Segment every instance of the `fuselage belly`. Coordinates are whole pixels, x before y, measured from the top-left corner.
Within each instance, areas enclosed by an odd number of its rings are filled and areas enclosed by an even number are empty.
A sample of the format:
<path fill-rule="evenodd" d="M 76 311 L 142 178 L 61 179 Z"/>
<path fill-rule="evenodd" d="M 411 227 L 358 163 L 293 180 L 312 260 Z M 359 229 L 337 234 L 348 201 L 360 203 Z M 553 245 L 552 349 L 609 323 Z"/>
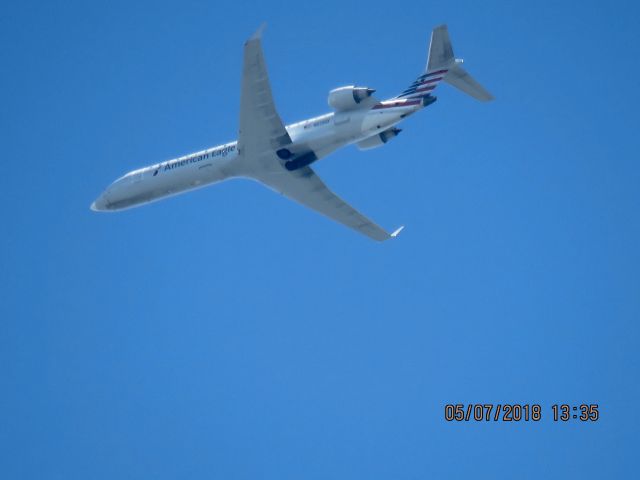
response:
<path fill-rule="evenodd" d="M 253 178 L 259 174 L 260 165 L 242 157 L 238 153 L 236 141 L 132 171 L 119 178 L 108 187 L 90 207 L 97 211 L 116 211 L 138 206 L 235 177 L 244 177 Z M 313 152 L 316 160 L 322 159 L 339 148 L 368 139 L 393 127 L 409 115 L 423 108 L 423 103 L 401 102 L 390 100 L 385 102 L 377 102 L 373 108 L 343 112 L 330 113 L 287 126 L 286 129 L 292 141 L 290 150 L 302 149 Z M 286 162 L 282 161 L 283 171 Z"/>

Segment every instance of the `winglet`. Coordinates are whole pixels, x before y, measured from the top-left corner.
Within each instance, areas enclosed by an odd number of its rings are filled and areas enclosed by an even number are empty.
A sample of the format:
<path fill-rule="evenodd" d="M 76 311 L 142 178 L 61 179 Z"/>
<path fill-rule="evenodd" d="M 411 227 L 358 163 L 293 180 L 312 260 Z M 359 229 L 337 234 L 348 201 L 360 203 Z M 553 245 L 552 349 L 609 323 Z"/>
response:
<path fill-rule="evenodd" d="M 404 226 L 400 226 L 399 228 L 394 231 L 394 232 L 390 234 L 390 237 L 394 238 L 397 237 L 404 228 Z"/>
<path fill-rule="evenodd" d="M 248 39 L 248 41 L 257 40 L 261 39 L 263 33 L 266 27 L 266 22 L 263 22 L 253 35 Z"/>

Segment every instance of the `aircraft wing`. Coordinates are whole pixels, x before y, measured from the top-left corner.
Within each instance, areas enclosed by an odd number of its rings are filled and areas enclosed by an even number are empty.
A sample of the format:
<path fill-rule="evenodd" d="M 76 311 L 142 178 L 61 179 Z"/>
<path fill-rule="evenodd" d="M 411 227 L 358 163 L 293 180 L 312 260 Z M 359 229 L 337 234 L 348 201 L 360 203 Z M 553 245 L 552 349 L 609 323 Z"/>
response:
<path fill-rule="evenodd" d="M 383 241 L 396 236 L 401 231 L 403 227 L 390 234 L 382 228 L 360 213 L 331 191 L 311 168 L 307 166 L 297 170 L 289 171 L 283 168 L 280 172 L 269 171 L 254 176 L 255 179 L 292 200 L 312 209 L 324 215 L 377 241 Z"/>
<path fill-rule="evenodd" d="M 271 153 L 292 142 L 276 110 L 272 95 L 264 57 L 261 46 L 261 36 L 264 25 L 245 43 L 241 95 L 240 118 L 238 146 L 239 153 L 247 158 L 256 158 L 265 153 Z"/>
<path fill-rule="evenodd" d="M 333 193 L 326 186 L 310 167 L 306 166 L 291 171 L 286 169 L 276 152 L 292 142 L 276 110 L 272 95 L 261 45 L 262 26 L 245 44 L 242 83 L 238 150 L 243 167 L 243 174 L 259 181 L 272 189 L 297 202 L 378 241 L 382 241 L 397 235 L 401 228 L 390 234 L 354 209 Z"/>

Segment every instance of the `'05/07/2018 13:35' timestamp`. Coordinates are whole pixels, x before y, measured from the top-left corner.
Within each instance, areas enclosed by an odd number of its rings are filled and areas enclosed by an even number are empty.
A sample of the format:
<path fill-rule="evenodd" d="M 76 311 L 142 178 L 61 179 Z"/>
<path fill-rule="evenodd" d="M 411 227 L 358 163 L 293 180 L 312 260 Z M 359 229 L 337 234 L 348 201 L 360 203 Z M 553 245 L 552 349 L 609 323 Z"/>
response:
<path fill-rule="evenodd" d="M 446 421 L 468 422 L 473 421 L 479 422 L 486 421 L 518 422 L 522 421 L 527 422 L 531 421 L 537 422 L 543 419 L 543 409 L 540 404 L 496 404 L 487 403 L 483 404 L 446 404 L 444 408 L 444 417 Z M 551 418 L 556 422 L 567 422 L 573 420 L 581 422 L 596 422 L 599 418 L 599 404 L 552 404 L 551 409 Z"/>

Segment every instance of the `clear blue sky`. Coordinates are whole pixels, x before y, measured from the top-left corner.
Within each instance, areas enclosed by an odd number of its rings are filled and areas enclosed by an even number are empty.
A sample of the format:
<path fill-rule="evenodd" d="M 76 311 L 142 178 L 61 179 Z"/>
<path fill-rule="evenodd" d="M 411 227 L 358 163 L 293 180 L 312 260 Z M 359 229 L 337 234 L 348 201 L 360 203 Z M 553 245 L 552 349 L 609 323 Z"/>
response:
<path fill-rule="evenodd" d="M 0 475 L 4 479 L 249 479 L 630 478 L 637 475 L 639 411 L 640 222 L 638 109 L 639 8 L 636 2 L 354 2 L 329 0 L 325 2 L 5 2 L 0 9 L 0 131 L 1 140 L 0 212 L 5 223 L 0 239 Z M 107 184 L 128 170 L 237 138 L 242 42 L 265 20 L 264 47 L 278 109 L 286 123 L 325 113 L 328 90 L 351 82 L 371 86 L 383 96 L 395 95 L 422 71 L 431 27 L 448 22 L 456 54 L 497 99 L 482 105 L 446 86 L 439 87 L 437 103 L 404 124 L 404 133 L 383 148 L 364 153 L 350 147 L 318 163 L 317 170 L 334 190 L 386 228 L 407 225 L 399 239 L 379 245 L 249 182 L 236 180 L 120 214 L 95 214 L 88 206 Z M 442 415 L 445 403 L 540 403 L 545 417 L 538 423 L 446 423 Z M 602 417 L 597 423 L 553 423 L 552 403 L 599 403 Z"/>

